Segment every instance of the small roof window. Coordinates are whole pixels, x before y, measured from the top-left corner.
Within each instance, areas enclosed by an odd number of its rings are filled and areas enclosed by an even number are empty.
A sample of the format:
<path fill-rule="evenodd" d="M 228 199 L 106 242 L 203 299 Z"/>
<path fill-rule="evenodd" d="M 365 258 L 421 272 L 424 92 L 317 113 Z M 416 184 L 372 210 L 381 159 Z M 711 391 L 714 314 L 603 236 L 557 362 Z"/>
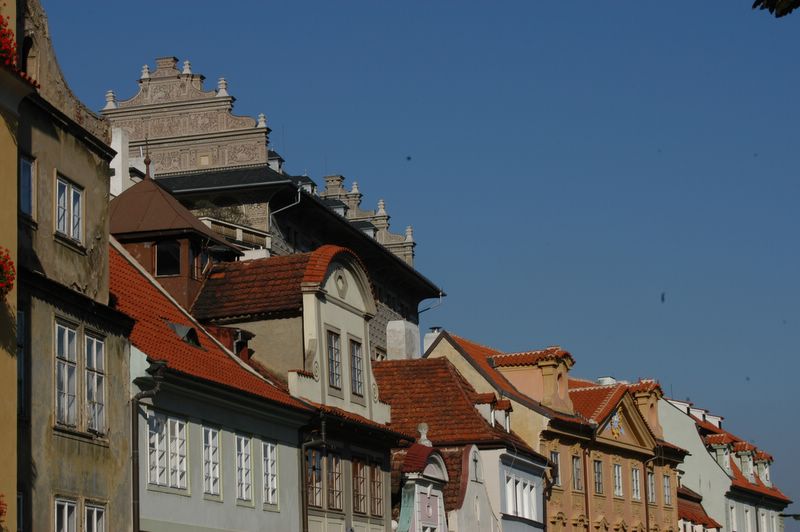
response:
<path fill-rule="evenodd" d="M 185 342 L 196 347 L 201 347 L 198 334 L 195 328 L 185 325 L 166 321 L 167 325 Z"/>

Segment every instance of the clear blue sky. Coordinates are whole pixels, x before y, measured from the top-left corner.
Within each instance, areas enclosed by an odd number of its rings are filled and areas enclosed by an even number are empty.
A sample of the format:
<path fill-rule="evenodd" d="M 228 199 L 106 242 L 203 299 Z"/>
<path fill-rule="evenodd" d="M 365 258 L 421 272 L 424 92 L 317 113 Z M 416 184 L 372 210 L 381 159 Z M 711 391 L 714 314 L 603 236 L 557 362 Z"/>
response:
<path fill-rule="evenodd" d="M 74 92 L 96 110 L 110 87 L 123 99 L 133 95 L 142 65 L 166 54 L 189 60 L 210 86 L 225 75 L 239 114 L 268 114 L 274 146 L 285 156 L 290 172 L 306 172 L 320 183 L 327 172 L 358 180 L 368 208 L 384 197 L 395 229 L 415 227 L 418 268 L 450 293 L 443 306 L 424 315 L 423 326 L 439 325 L 500 349 L 519 350 L 559 343 L 574 354 L 576 376 L 657 377 L 667 392 L 725 416 L 726 427 L 775 455 L 774 479 L 793 499 L 800 499 L 798 385 L 800 331 L 798 165 L 800 13 L 780 20 L 750 9 L 750 0 L 705 3 L 408 1 L 360 0 L 305 2 L 80 2 L 44 1 L 60 63 Z"/>

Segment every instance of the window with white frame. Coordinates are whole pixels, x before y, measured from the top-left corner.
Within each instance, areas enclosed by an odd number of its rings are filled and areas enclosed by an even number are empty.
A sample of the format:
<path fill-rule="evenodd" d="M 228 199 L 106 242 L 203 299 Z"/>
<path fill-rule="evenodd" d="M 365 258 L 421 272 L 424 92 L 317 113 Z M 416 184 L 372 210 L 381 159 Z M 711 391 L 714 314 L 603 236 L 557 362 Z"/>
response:
<path fill-rule="evenodd" d="M 641 500 L 640 475 L 640 469 L 636 467 L 631 468 L 632 496 L 633 500 Z"/>
<path fill-rule="evenodd" d="M 359 513 L 367 513 L 367 468 L 364 460 L 356 457 L 352 458 L 352 478 L 353 488 L 352 492 L 353 498 L 353 511 Z"/>
<path fill-rule="evenodd" d="M 655 473 L 651 471 L 647 471 L 647 488 L 648 504 L 656 504 L 656 496 L 655 477 Z"/>
<path fill-rule="evenodd" d="M 603 494 L 603 465 L 602 461 L 598 460 L 593 460 L 594 484 L 594 490 L 596 494 Z"/>
<path fill-rule="evenodd" d="M 220 461 L 219 438 L 219 430 L 208 427 L 203 427 L 203 461 L 204 483 L 204 493 L 211 495 L 220 495 Z"/>
<path fill-rule="evenodd" d="M 663 475 L 663 499 L 665 505 L 671 505 L 672 501 L 671 494 L 671 479 L 669 475 Z"/>
<path fill-rule="evenodd" d="M 33 159 L 26 156 L 20 156 L 19 161 L 19 211 L 24 214 L 31 216 L 33 215 L 33 209 L 35 178 L 35 164 Z"/>
<path fill-rule="evenodd" d="M 236 469 L 237 491 L 237 499 L 244 501 L 252 501 L 252 473 L 251 450 L 251 442 L 250 437 L 241 435 L 236 435 Z"/>
<path fill-rule="evenodd" d="M 85 508 L 85 532 L 105 532 L 106 529 L 105 524 L 105 508 L 99 505 L 87 504 Z"/>
<path fill-rule="evenodd" d="M 342 510 L 343 506 L 342 504 L 343 484 L 341 458 L 339 455 L 329 452 L 326 457 L 327 465 L 327 496 L 328 508 L 334 510 Z"/>
<path fill-rule="evenodd" d="M 55 532 L 77 532 L 77 510 L 76 501 L 58 498 L 55 502 Z"/>
<path fill-rule="evenodd" d="M 737 518 L 734 504 L 729 507 L 730 528 L 731 527 L 731 532 L 736 532 L 738 528 L 737 523 Z"/>
<path fill-rule="evenodd" d="M 360 396 L 364 396 L 364 364 L 361 343 L 351 339 L 349 343 L 351 359 L 351 390 L 353 394 Z"/>
<path fill-rule="evenodd" d="M 187 455 L 186 422 L 182 420 L 150 411 L 148 417 L 148 480 L 150 484 L 180 489 L 187 489 Z"/>
<path fill-rule="evenodd" d="M 77 383 L 77 330 L 57 321 L 56 327 L 56 419 L 59 424 L 71 426 L 77 426 L 77 409 L 76 405 L 77 399 L 76 391 Z"/>
<path fill-rule="evenodd" d="M 560 453 L 555 451 L 551 451 L 550 455 L 550 459 L 553 464 L 552 473 L 553 484 L 556 486 L 560 486 L 561 484 L 560 458 Z"/>
<path fill-rule="evenodd" d="M 614 495 L 617 497 L 622 497 L 624 493 L 623 492 L 623 485 L 622 464 L 613 464 L 614 486 Z"/>
<path fill-rule="evenodd" d="M 264 441 L 262 445 L 263 471 L 263 487 L 264 491 L 263 498 L 265 504 L 278 505 L 278 450 L 276 442 Z"/>
<path fill-rule="evenodd" d="M 383 472 L 379 463 L 372 463 L 369 468 L 370 474 L 370 513 L 374 516 L 379 517 L 383 517 Z"/>
<path fill-rule="evenodd" d="M 752 524 L 751 513 L 749 508 L 745 508 L 744 512 L 745 526 L 746 532 L 752 532 Z"/>
<path fill-rule="evenodd" d="M 328 369 L 329 385 L 334 388 L 341 389 L 341 362 L 340 339 L 340 335 L 332 331 L 327 331 Z"/>
<path fill-rule="evenodd" d="M 88 412 L 87 429 L 100 433 L 105 433 L 105 370 L 104 341 L 98 337 L 86 335 L 85 339 L 86 347 L 86 404 Z"/>
<path fill-rule="evenodd" d="M 583 491 L 583 470 L 581 458 L 578 456 L 572 456 L 572 477 L 573 489 L 577 491 Z"/>
<path fill-rule="evenodd" d="M 59 175 L 57 179 L 56 210 L 56 231 L 76 241 L 81 242 L 82 238 L 83 225 L 82 218 L 82 198 L 83 192 L 81 188 Z"/>
<path fill-rule="evenodd" d="M 538 518 L 538 508 L 536 498 L 536 488 L 535 483 L 530 480 L 525 478 L 521 478 L 511 474 L 506 474 L 506 488 L 505 513 L 511 515 L 533 520 Z"/>

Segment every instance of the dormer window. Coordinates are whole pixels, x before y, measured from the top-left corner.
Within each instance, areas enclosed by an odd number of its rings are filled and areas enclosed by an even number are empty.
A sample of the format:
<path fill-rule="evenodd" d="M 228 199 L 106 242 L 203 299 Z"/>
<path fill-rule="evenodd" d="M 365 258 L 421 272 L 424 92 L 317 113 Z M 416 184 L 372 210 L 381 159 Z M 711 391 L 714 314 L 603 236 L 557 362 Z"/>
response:
<path fill-rule="evenodd" d="M 155 276 L 166 276 L 179 275 L 181 270 L 180 265 L 180 243 L 176 240 L 161 240 L 156 244 L 155 261 Z"/>
<path fill-rule="evenodd" d="M 201 347 L 201 346 L 197 332 L 193 327 L 188 326 L 171 322 L 167 322 L 167 325 L 185 342 L 196 347 Z"/>

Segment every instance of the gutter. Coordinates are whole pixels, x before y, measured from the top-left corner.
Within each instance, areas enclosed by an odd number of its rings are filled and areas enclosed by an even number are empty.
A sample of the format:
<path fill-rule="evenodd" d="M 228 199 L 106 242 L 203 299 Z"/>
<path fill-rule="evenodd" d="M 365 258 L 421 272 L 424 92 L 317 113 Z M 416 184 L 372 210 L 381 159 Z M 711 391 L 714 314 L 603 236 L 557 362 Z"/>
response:
<path fill-rule="evenodd" d="M 301 448 L 301 454 L 299 462 L 300 480 L 301 509 L 302 531 L 308 532 L 308 512 L 307 489 L 306 466 L 305 462 L 307 449 L 320 447 L 323 451 L 327 449 L 327 438 L 325 414 L 320 411 L 320 437 L 302 443 Z M 133 532 L 139 532 L 137 529 Z"/>
<path fill-rule="evenodd" d="M 250 183 L 230 185 L 209 187 L 174 189 L 169 189 L 170 192 L 174 194 L 217 191 L 238 189 L 254 187 L 255 186 L 268 186 L 290 184 L 295 184 L 290 180 L 280 180 L 282 181 L 277 181 Z M 173 177 L 180 177 L 178 176 L 168 176 L 160 177 L 156 176 L 155 180 L 157 181 L 161 180 L 162 182 Z M 162 185 L 167 188 L 166 184 Z"/>
<path fill-rule="evenodd" d="M 139 426 L 138 419 L 140 400 L 147 398 L 153 399 L 159 391 L 163 377 L 163 371 L 166 366 L 163 362 L 151 362 L 147 372 L 151 374 L 154 387 L 150 389 L 140 391 L 131 398 L 131 456 L 132 478 L 132 500 L 131 504 L 132 518 L 132 528 L 133 532 L 140 532 L 140 502 L 139 493 L 140 489 L 139 468 Z"/>

